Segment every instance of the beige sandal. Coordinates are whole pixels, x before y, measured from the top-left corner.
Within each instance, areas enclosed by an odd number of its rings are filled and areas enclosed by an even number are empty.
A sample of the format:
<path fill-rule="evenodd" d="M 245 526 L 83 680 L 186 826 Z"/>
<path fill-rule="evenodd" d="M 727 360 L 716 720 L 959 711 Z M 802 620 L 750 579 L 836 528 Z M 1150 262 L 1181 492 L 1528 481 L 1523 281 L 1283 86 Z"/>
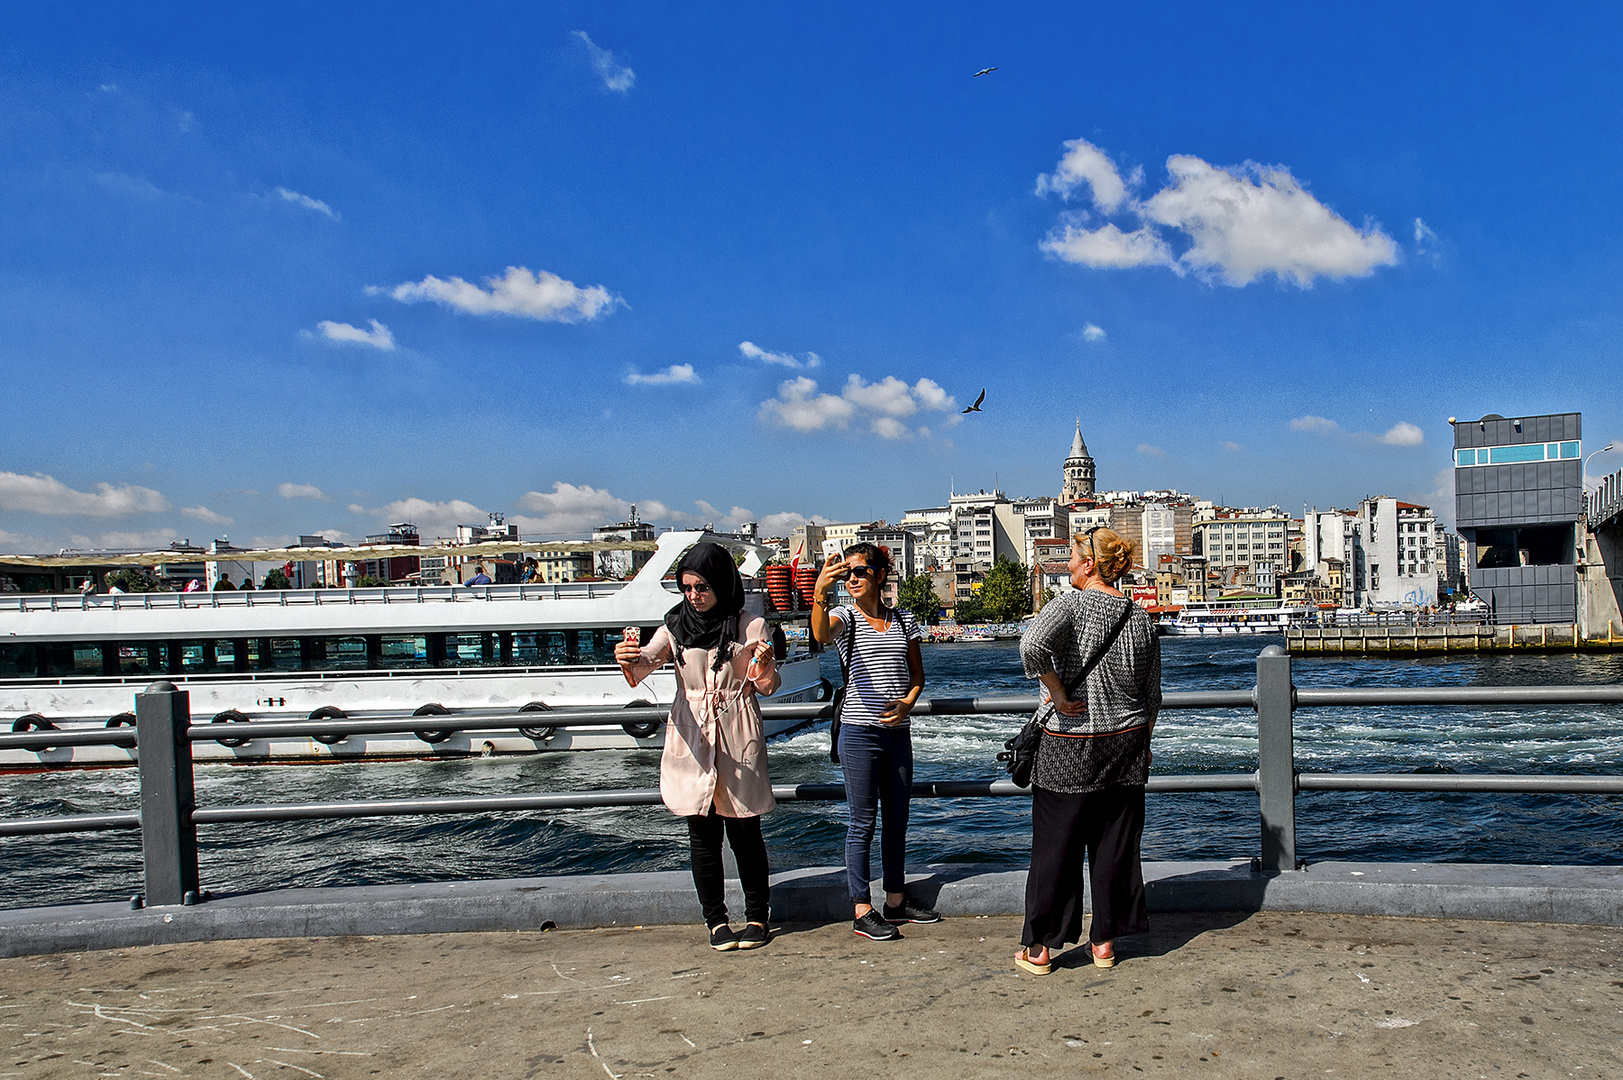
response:
<path fill-rule="evenodd" d="M 1101 968 L 1113 968 L 1117 962 L 1112 949 L 1111 955 L 1102 956 L 1096 951 L 1097 945 L 1090 941 L 1086 945 L 1094 966 Z"/>
<path fill-rule="evenodd" d="M 1030 952 L 1028 947 L 1023 947 L 1014 957 L 1017 967 L 1034 975 L 1043 976 L 1051 974 L 1052 970 L 1052 962 L 1037 964 L 1030 959 Z"/>

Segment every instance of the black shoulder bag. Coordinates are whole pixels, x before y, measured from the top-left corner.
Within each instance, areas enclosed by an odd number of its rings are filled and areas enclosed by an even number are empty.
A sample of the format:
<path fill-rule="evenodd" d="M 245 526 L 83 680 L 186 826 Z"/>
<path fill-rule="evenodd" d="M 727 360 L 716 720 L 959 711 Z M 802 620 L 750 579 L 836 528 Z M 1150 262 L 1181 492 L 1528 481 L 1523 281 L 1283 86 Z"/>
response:
<path fill-rule="evenodd" d="M 1005 751 L 997 754 L 997 760 L 1005 763 L 1011 779 L 1018 787 L 1029 787 L 1039 744 L 1043 733 L 1043 727 L 1034 714 L 1015 736 L 1005 742 Z M 1123 611 L 1101 644 L 1087 660 L 1077 678 L 1066 686 L 1067 698 L 1074 698 L 1078 689 L 1085 687 L 1087 677 L 1120 635 L 1132 614 L 1134 603 L 1129 600 Z"/>
<path fill-rule="evenodd" d="M 855 644 L 855 618 L 859 614 L 853 606 L 851 616 L 845 620 L 845 632 L 846 648 L 843 654 L 836 648 L 841 663 L 842 685 L 834 694 L 832 700 L 833 713 L 830 726 L 831 736 L 830 759 L 833 764 L 840 764 L 838 744 L 841 725 L 840 712 L 850 680 L 850 660 Z"/>

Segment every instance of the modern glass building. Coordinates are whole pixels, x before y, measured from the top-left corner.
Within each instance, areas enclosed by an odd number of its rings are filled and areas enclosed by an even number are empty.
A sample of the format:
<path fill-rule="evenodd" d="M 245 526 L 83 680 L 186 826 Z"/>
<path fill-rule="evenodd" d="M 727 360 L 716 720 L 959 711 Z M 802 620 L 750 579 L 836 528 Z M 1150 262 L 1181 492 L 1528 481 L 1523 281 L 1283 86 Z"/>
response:
<path fill-rule="evenodd" d="M 1470 584 L 1474 594 L 1491 605 L 1500 624 L 1572 624 L 1576 619 L 1577 584 L 1577 524 L 1582 508 L 1581 413 L 1566 413 L 1512 418 L 1490 414 L 1476 421 L 1453 421 L 1457 530 L 1466 541 Z"/>

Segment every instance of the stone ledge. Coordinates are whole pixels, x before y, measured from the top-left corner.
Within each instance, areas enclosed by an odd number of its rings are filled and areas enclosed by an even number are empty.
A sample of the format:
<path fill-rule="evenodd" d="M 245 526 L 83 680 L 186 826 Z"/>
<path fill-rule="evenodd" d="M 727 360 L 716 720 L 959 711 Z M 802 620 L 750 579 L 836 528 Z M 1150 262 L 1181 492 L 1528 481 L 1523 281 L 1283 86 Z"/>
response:
<path fill-rule="evenodd" d="M 105 903 L 0 911 L 0 956 L 60 953 L 190 941 L 538 930 L 548 923 L 565 928 L 696 923 L 701 919 L 690 876 L 686 871 L 286 890 L 217 897 L 197 906 L 130 910 L 125 903 Z M 1623 926 L 1623 867 L 1587 867 L 1404 863 L 1323 863 L 1272 877 L 1252 872 L 1247 861 L 1147 863 L 1144 872 L 1151 911 L 1279 911 Z M 1023 913 L 1025 869 L 974 864 L 936 864 L 910 872 L 910 890 L 948 917 Z M 824 867 L 784 871 L 773 876 L 773 920 L 789 922 L 830 922 L 851 917 L 842 868 Z M 729 906 L 743 909 L 736 882 L 729 883 Z"/>

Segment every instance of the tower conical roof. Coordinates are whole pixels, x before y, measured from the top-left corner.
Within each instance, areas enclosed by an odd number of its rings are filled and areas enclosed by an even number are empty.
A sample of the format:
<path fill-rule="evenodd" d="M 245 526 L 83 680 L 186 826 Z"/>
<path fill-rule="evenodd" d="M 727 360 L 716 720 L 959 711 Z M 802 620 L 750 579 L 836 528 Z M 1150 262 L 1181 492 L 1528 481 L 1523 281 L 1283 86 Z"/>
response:
<path fill-rule="evenodd" d="M 1080 422 L 1078 418 L 1077 423 L 1076 431 L 1068 458 L 1072 459 L 1081 458 L 1086 458 L 1090 456 L 1080 431 Z"/>

